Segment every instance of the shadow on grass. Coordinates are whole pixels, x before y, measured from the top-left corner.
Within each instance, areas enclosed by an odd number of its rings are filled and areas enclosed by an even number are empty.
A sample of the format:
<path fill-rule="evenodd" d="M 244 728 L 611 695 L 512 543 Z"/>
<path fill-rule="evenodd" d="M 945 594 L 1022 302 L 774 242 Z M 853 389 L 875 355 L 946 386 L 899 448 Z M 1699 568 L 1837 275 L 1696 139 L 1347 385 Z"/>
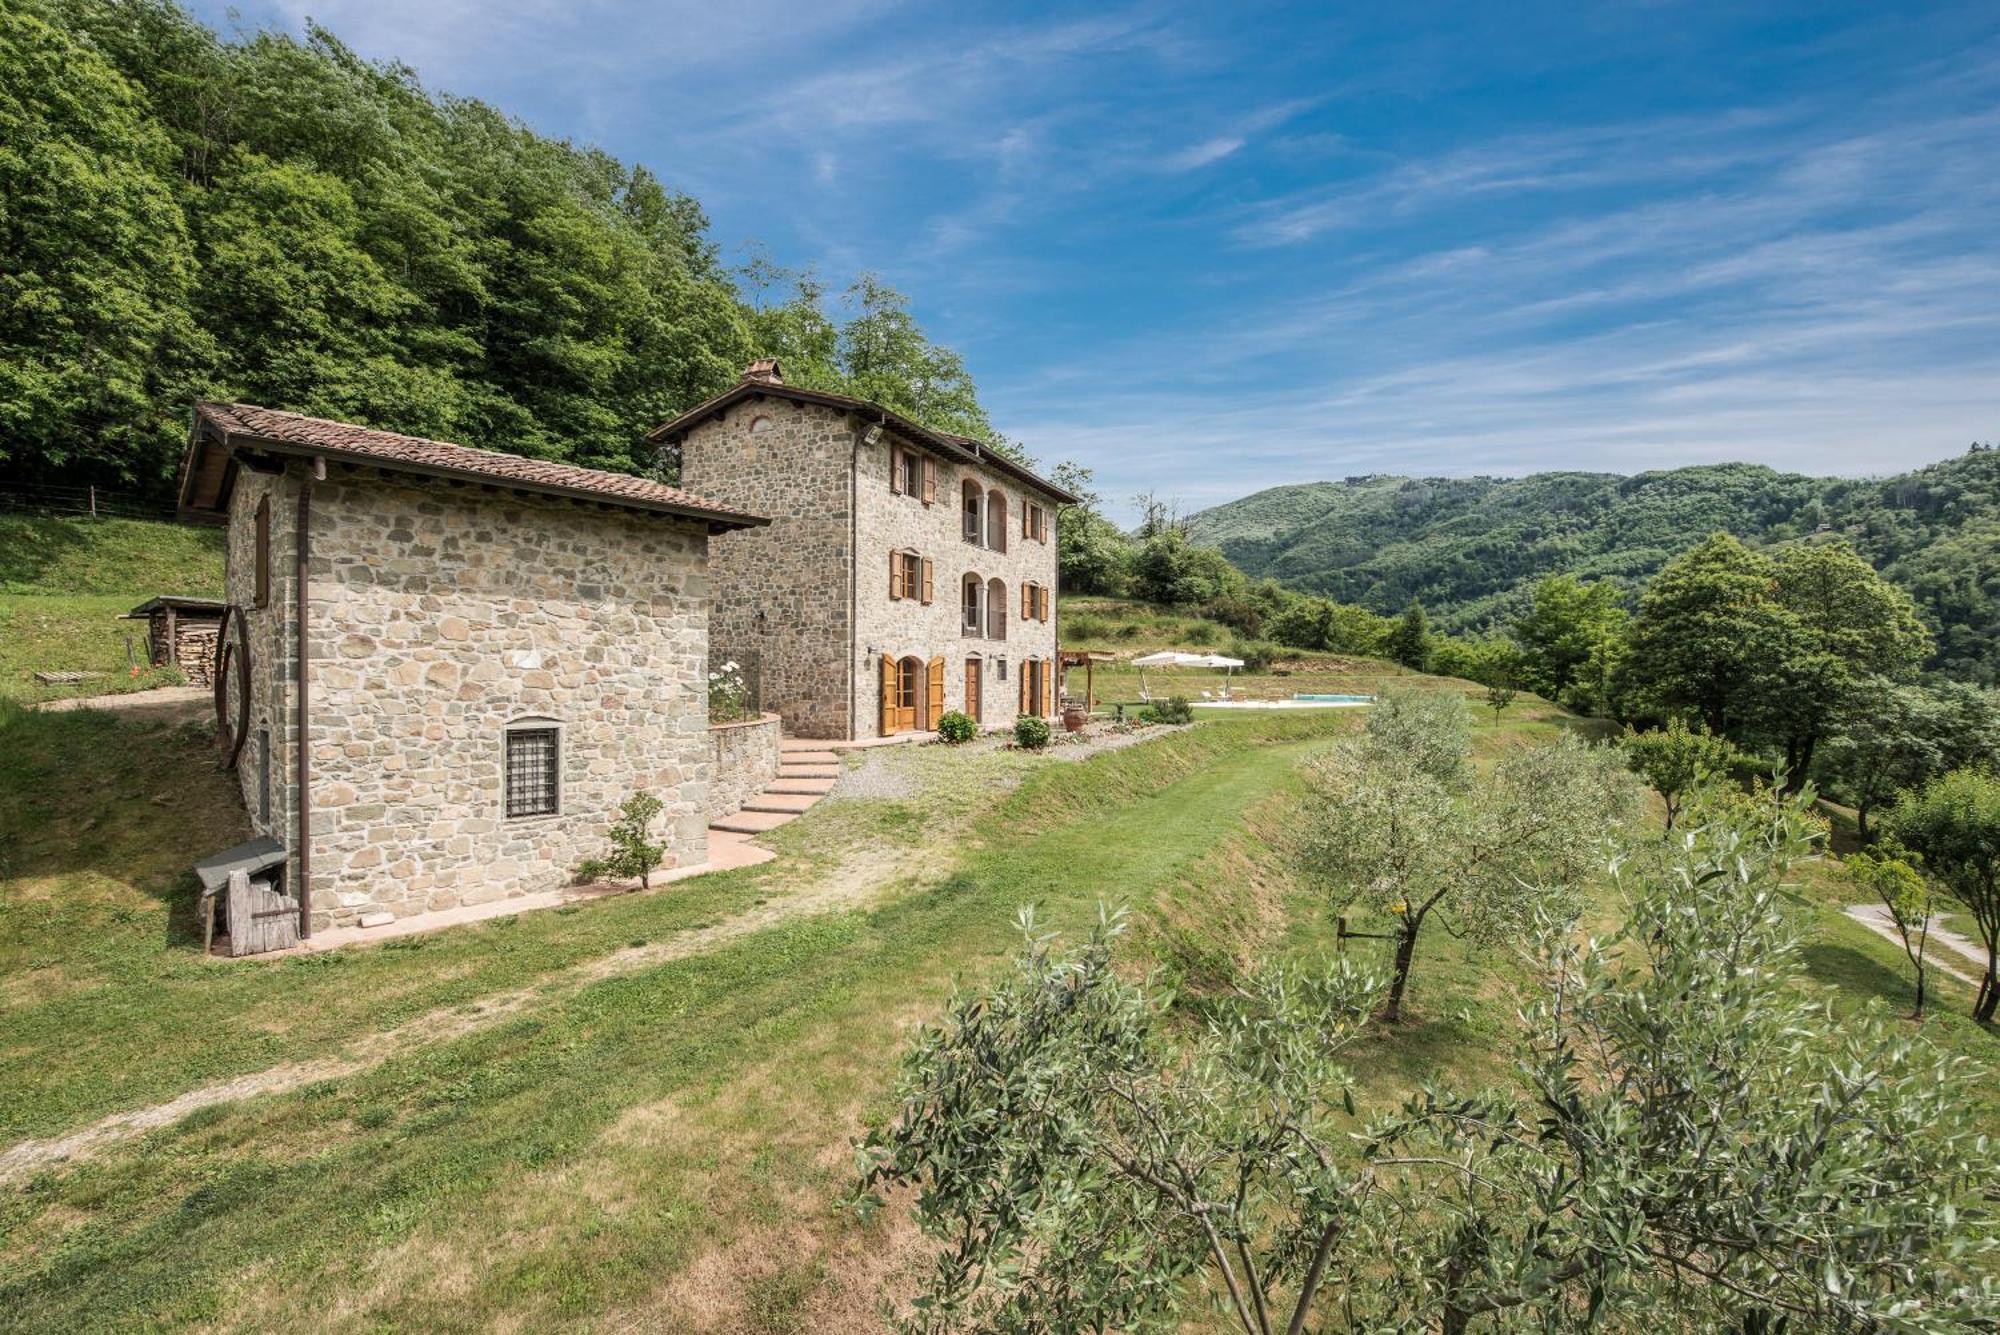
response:
<path fill-rule="evenodd" d="M 196 942 L 194 859 L 249 838 L 249 823 L 239 801 L 234 778 L 218 765 L 211 725 L 140 713 L 132 716 L 99 710 L 39 711 L 0 701 L 0 873 L 13 878 L 51 880 L 48 928 L 66 933 L 89 932 L 95 916 L 120 912 L 99 895 L 84 895 L 69 879 L 91 875 L 127 885 L 165 906 L 167 943 L 186 946 Z"/>
<path fill-rule="evenodd" d="M 1907 969 L 1898 971 L 1852 946 L 1823 941 L 1809 944 L 1802 949 L 1801 956 L 1808 973 L 1815 981 L 1838 988 L 1856 999 L 1877 998 L 1894 1008 L 1906 1011 L 1914 1004 L 1914 972 Z"/>

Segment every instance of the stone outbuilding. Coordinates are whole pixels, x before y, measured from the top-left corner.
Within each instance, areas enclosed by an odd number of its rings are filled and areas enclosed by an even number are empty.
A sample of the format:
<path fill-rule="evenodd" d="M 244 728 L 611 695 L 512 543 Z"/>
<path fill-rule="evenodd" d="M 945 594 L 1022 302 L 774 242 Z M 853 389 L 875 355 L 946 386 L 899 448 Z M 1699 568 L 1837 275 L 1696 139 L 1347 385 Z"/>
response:
<path fill-rule="evenodd" d="M 618 806 L 638 791 L 666 804 L 656 830 L 668 869 L 703 862 L 715 760 L 708 724 L 710 544 L 765 522 L 745 510 L 654 481 L 384 432 L 243 404 L 199 404 L 178 495 L 183 518 L 227 525 L 221 736 L 256 829 L 286 846 L 281 890 L 297 902 L 302 932 L 552 890 L 567 882 L 580 861 L 601 856 Z"/>
<path fill-rule="evenodd" d="M 677 457 L 684 486 L 770 518 L 768 526 L 720 533 L 710 547 L 716 584 L 710 636 L 715 658 L 745 664 L 765 708 L 777 711 L 793 736 L 851 741 L 931 729 L 946 710 L 962 710 L 986 726 L 1009 726 L 1022 714 L 1049 716 L 1057 709 L 1056 512 L 1077 497 L 975 439 L 934 430 L 867 400 L 787 385 L 776 360 L 753 362 L 736 386 L 655 429 L 651 439 Z"/>

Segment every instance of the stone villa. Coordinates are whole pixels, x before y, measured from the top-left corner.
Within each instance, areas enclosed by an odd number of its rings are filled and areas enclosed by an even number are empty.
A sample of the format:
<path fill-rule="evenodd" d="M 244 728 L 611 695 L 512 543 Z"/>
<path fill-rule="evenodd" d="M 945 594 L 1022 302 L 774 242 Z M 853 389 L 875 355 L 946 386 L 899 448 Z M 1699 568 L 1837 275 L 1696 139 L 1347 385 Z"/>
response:
<path fill-rule="evenodd" d="M 698 493 L 770 518 L 769 525 L 719 534 L 710 546 L 716 586 L 710 637 L 715 660 L 744 663 L 758 679 L 759 696 L 794 736 L 831 739 L 866 739 L 932 729 L 943 711 L 962 710 L 986 726 L 1008 726 L 1021 714 L 1050 715 L 1055 711 L 1057 663 L 1055 510 L 1076 497 L 969 438 L 932 430 L 864 400 L 787 385 L 776 361 L 754 362 L 737 385 L 656 429 L 651 438 L 679 455 L 681 482 Z"/>
<path fill-rule="evenodd" d="M 643 791 L 666 804 L 655 828 L 669 869 L 707 861 L 708 827 L 780 775 L 779 721 L 800 737 L 862 739 L 930 729 L 945 709 L 963 709 L 992 727 L 1056 709 L 1055 508 L 1072 496 L 969 439 L 932 431 L 865 401 L 785 386 L 776 363 L 759 363 L 735 387 L 656 430 L 654 440 L 678 448 L 687 488 L 240 404 L 198 404 L 181 477 L 178 509 L 186 520 L 227 525 L 225 591 L 214 663 L 220 740 L 261 841 L 234 851 L 257 868 L 255 927 L 296 915 L 297 935 L 558 890 L 584 859 L 601 856 L 619 804 Z M 707 671 L 732 658 L 752 666 L 765 716 L 711 727 Z"/>

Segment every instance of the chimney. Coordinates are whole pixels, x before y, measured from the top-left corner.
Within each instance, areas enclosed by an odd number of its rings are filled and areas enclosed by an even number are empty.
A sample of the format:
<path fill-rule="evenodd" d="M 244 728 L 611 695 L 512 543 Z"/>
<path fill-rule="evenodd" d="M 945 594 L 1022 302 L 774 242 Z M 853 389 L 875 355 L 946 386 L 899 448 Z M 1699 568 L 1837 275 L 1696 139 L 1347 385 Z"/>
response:
<path fill-rule="evenodd" d="M 760 358 L 751 362 L 740 377 L 744 382 L 778 384 L 784 383 L 779 362 L 774 358 Z"/>

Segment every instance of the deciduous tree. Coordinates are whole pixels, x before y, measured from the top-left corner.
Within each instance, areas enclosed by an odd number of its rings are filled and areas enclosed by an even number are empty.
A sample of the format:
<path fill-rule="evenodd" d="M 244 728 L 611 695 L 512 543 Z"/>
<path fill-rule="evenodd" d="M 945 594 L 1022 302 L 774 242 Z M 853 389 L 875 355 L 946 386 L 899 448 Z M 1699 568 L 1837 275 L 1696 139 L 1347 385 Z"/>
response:
<path fill-rule="evenodd" d="M 1664 801 L 1667 829 L 1671 831 L 1684 801 L 1703 785 L 1725 776 L 1742 760 L 1741 754 L 1727 739 L 1710 733 L 1704 725 L 1692 728 L 1676 717 L 1662 729 L 1639 732 L 1628 730 L 1621 743 L 1629 765 Z"/>
<path fill-rule="evenodd" d="M 1970 914 L 1986 950 L 1987 962 L 1974 1005 L 1974 1018 L 1991 1024 L 2000 1005 L 2000 779 L 1984 770 L 1959 769 L 1932 780 L 1921 789 L 1903 794 L 1885 824 L 1890 835 L 1922 857 L 1924 869 Z"/>

